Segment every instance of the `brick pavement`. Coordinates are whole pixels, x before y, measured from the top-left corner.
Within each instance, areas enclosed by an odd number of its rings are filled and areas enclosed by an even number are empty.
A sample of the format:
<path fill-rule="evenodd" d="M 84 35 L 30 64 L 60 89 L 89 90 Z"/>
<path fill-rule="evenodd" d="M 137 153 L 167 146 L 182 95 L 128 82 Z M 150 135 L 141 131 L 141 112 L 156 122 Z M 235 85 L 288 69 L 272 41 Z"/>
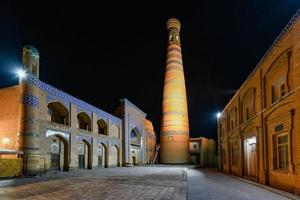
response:
<path fill-rule="evenodd" d="M 76 199 L 84 199 L 129 200 L 185 200 L 187 195 L 189 200 L 216 200 L 239 200 L 237 199 L 246 200 L 283 200 L 292 199 L 240 180 L 212 170 L 165 166 L 157 166 L 153 167 L 130 167 L 86 170 L 78 170 L 54 174 L 47 174 L 38 178 L 13 179 L 0 181 L 0 200 L 17 200 L 21 199 L 32 200 L 36 200 L 55 199 L 59 200 Z"/>
<path fill-rule="evenodd" d="M 273 192 L 254 185 L 240 180 L 216 171 L 205 169 L 189 169 L 187 174 L 188 184 L 188 200 L 198 200 L 202 199 L 207 200 L 281 200 L 300 199 L 300 198 L 290 193 L 291 198 Z"/>
<path fill-rule="evenodd" d="M 169 200 L 177 200 L 186 199 L 186 178 L 184 168 L 170 167 L 134 167 L 130 168 L 117 168 L 82 171 L 77 170 L 69 173 L 49 174 L 37 179 L 27 179 L 23 180 L 17 179 L 9 184 L 2 184 L 2 188 L 0 188 L 0 200 L 21 199 L 29 200 L 55 199 L 59 200 L 72 199 L 99 199 L 114 200 L 112 199 L 137 200 L 141 199 L 146 200 L 158 199 Z"/>

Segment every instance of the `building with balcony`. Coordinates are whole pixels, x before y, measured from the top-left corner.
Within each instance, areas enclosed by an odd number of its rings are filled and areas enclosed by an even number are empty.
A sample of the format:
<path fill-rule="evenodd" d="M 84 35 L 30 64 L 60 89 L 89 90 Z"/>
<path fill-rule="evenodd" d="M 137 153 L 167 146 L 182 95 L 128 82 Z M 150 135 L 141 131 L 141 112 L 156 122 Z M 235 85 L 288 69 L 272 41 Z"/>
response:
<path fill-rule="evenodd" d="M 20 77 L 18 85 L 0 89 L 0 153 L 2 159 L 16 158 L 17 154 L 14 155 L 1 152 L 17 152 L 22 157 L 23 163 L 23 171 L 27 174 L 36 174 L 48 171 L 67 171 L 75 168 L 86 169 L 90 169 L 94 167 L 112 167 L 121 166 L 127 163 L 142 164 L 147 162 L 146 158 L 147 154 L 147 137 L 145 125 L 146 118 L 146 114 L 126 99 L 121 100 L 121 106 L 124 115 L 116 116 L 106 112 L 44 82 L 39 79 L 39 53 L 33 46 L 25 46 L 23 49 L 23 64 L 25 73 Z M 130 156 L 133 147 L 136 152 L 136 156 Z"/>

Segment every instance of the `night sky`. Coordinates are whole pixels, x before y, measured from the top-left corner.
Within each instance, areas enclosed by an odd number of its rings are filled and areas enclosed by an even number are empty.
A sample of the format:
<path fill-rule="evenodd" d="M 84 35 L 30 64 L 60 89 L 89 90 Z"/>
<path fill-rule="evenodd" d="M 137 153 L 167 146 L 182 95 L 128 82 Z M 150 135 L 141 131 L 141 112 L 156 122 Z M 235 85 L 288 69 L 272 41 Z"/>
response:
<path fill-rule="evenodd" d="M 115 1 L 112 5 L 99 4 L 94 1 L 67 2 L 43 1 L 1 1 L 0 6 L 0 85 L 3 87 L 16 84 L 17 79 L 13 71 L 21 64 L 21 51 L 24 44 L 34 45 L 40 51 L 40 79 L 70 94 L 111 113 L 115 111 L 121 98 L 126 98 L 143 110 L 154 124 L 155 131 L 159 132 L 167 40 L 167 32 L 165 24 L 170 17 L 177 17 L 182 22 L 181 37 L 182 49 L 188 100 L 191 137 L 202 136 L 216 139 L 216 113 L 224 107 L 262 57 L 272 43 L 300 6 L 300 0 L 257 0 L 221 1 L 203 0 L 186 4 L 170 1 L 166 4 L 147 4 L 143 1 L 139 4 L 119 3 Z"/>

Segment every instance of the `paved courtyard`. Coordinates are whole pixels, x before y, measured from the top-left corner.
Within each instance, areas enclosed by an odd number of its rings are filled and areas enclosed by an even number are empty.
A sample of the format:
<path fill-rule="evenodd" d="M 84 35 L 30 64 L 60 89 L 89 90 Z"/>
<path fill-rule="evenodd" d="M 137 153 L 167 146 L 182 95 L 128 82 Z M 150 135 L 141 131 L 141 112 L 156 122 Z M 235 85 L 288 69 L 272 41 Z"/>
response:
<path fill-rule="evenodd" d="M 48 199 L 103 199 L 146 200 L 150 199 L 157 200 L 161 199 L 164 200 L 172 199 L 176 200 L 193 199 L 197 200 L 202 199 L 206 200 L 215 199 L 225 200 L 230 199 L 254 200 L 262 199 L 264 200 L 291 199 L 278 194 L 264 189 L 237 179 L 212 170 L 207 170 L 203 169 L 199 170 L 186 167 L 174 166 L 158 166 L 152 167 L 131 167 L 87 170 L 78 170 L 54 174 L 47 174 L 41 177 L 4 180 L 0 181 L 0 200 L 21 199 L 26 199 L 30 200 L 41 199 L 41 200 Z"/>

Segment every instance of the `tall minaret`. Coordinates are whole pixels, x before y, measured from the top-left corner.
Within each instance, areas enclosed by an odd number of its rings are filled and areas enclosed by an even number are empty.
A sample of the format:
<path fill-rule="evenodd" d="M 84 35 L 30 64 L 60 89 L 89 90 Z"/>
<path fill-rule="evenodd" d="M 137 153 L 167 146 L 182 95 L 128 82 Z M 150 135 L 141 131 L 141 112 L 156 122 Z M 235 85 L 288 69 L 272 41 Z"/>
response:
<path fill-rule="evenodd" d="M 174 18 L 172 18 L 167 21 L 168 36 L 168 41 L 167 56 L 165 77 L 164 84 L 163 97 L 162 112 L 161 131 L 160 142 L 161 146 L 160 155 L 160 163 L 188 163 L 189 158 L 188 154 L 189 142 L 189 129 L 188 114 L 185 83 L 180 41 L 180 21 Z"/>
<path fill-rule="evenodd" d="M 37 123 L 39 116 L 39 97 L 40 91 L 38 87 L 30 84 L 26 80 L 34 78 L 37 82 L 39 75 L 39 52 L 33 47 L 28 45 L 23 47 L 22 61 L 23 65 L 23 70 L 25 70 L 27 75 L 24 77 L 19 79 L 20 96 L 21 98 L 19 104 L 19 119 L 18 134 L 19 140 L 18 149 L 24 152 L 24 163 L 27 163 L 24 167 L 24 175 L 32 175 L 39 174 L 43 169 L 43 164 L 40 157 L 40 141 L 39 137 L 40 133 L 39 127 Z"/>

